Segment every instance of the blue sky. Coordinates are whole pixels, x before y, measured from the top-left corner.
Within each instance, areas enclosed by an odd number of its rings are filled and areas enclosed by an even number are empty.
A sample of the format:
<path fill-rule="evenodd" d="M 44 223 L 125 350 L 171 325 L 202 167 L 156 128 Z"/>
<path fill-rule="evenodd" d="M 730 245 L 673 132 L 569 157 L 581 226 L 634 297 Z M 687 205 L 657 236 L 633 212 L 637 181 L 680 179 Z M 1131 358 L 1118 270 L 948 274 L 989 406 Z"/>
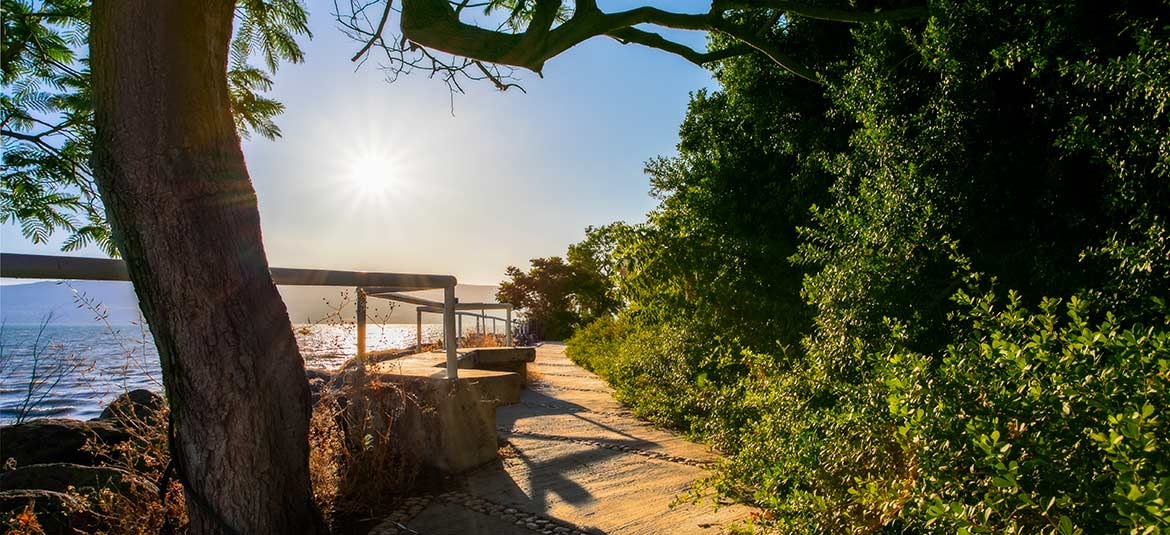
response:
<path fill-rule="evenodd" d="M 257 138 L 243 142 L 249 169 L 258 194 L 266 247 L 271 264 L 280 266 L 455 274 L 463 283 L 498 283 L 507 264 L 526 265 L 528 258 L 562 254 L 568 244 L 581 238 L 584 227 L 618 220 L 639 221 L 654 206 L 642 168 L 648 158 L 673 153 L 690 91 L 715 85 L 708 72 L 675 56 L 598 37 L 548 62 L 542 79 L 528 72 L 519 73 L 526 91 L 499 92 L 486 83 L 466 84 L 467 94 L 451 96 L 443 83 L 418 73 L 387 83 L 373 58 L 357 71 L 349 59 L 360 46 L 340 33 L 331 14 L 333 2 L 309 2 L 313 40 L 304 42 L 306 62 L 281 66 L 272 95 L 287 106 L 278 122 L 284 136 L 275 142 Z M 0 227 L 3 251 L 59 254 L 57 245 L 31 245 L 10 225 Z M 658 2 L 674 10 L 703 11 L 704 2 Z M 671 36 L 701 48 L 705 36 L 675 32 Z M 628 8 L 634 2 L 601 2 L 606 11 Z M 79 254 L 99 257 L 92 248 Z"/>

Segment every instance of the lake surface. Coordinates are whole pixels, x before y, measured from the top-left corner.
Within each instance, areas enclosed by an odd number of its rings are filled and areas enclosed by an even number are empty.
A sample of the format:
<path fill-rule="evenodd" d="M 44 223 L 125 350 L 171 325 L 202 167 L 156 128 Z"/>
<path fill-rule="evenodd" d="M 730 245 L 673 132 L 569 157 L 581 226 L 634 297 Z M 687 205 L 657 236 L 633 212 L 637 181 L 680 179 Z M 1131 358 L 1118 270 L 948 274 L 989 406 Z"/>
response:
<path fill-rule="evenodd" d="M 23 412 L 29 418 L 56 417 L 86 419 L 98 416 L 105 405 L 122 392 L 142 388 L 161 392 L 161 374 L 157 352 L 148 331 L 136 325 L 49 325 L 3 325 L 0 329 L 0 422 L 9 423 Z M 294 325 L 298 344 L 309 368 L 334 369 L 356 353 L 356 328 L 352 325 Z M 409 348 L 415 344 L 416 328 L 414 324 L 372 324 L 367 327 L 367 347 L 372 351 Z M 442 326 L 423 324 L 423 336 L 426 343 L 441 339 Z"/>

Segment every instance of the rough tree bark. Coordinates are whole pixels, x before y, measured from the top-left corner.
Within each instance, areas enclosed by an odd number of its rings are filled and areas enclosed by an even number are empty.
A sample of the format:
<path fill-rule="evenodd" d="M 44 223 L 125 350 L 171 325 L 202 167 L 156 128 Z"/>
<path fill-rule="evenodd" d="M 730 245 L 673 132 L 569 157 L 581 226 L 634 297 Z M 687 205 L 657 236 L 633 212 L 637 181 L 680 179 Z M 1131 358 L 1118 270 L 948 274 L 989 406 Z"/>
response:
<path fill-rule="evenodd" d="M 94 174 L 112 228 L 159 351 L 173 420 L 173 448 L 178 471 L 185 484 L 193 533 L 324 533 L 324 524 L 314 505 L 308 471 L 308 415 L 310 399 L 304 369 L 284 306 L 271 278 L 262 244 L 257 202 L 230 112 L 226 72 L 234 9 L 232 0 L 95 0 L 92 14 L 91 53 L 96 135 L 94 146 Z"/>

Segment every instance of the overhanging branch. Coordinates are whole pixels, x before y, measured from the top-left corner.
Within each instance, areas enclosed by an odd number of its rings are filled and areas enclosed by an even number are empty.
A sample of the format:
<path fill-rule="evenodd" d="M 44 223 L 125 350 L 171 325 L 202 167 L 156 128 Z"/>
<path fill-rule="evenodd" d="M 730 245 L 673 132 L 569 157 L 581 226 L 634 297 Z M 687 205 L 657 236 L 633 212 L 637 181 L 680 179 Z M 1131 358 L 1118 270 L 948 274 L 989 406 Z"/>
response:
<path fill-rule="evenodd" d="M 740 45 L 703 53 L 681 44 L 669 40 L 658 34 L 633 28 L 623 28 L 606 33 L 606 34 L 624 44 L 632 43 L 654 48 L 678 55 L 691 62 L 700 65 L 748 53 L 753 49 L 749 46 Z"/>
<path fill-rule="evenodd" d="M 699 65 L 743 54 L 752 49 L 762 52 L 774 62 L 798 76 L 814 82 L 820 81 L 817 74 L 771 39 L 771 26 L 735 22 L 724 17 L 728 11 L 768 10 L 773 16 L 764 18 L 775 21 L 780 15 L 843 22 L 859 23 L 904 20 L 929 15 L 925 6 L 877 10 L 865 10 L 812 6 L 789 0 L 713 0 L 710 12 L 699 14 L 676 13 L 649 6 L 644 6 L 616 13 L 605 13 L 599 10 L 595 0 L 573 0 L 573 15 L 557 25 L 564 0 L 517 0 L 519 10 L 531 5 L 531 18 L 525 31 L 516 33 L 489 29 L 463 22 L 459 17 L 459 10 L 467 4 L 454 0 L 403 0 L 401 15 L 402 43 L 466 58 L 465 67 L 482 70 L 485 64 L 519 67 L 539 73 L 548 60 L 592 37 L 607 35 L 622 42 L 638 44 L 675 54 Z M 640 25 L 652 25 L 673 29 L 722 32 L 742 44 L 717 51 L 701 52 L 666 38 L 659 34 L 636 28 Z M 390 10 L 388 4 L 376 29 L 358 56 L 381 39 L 382 28 Z"/>
<path fill-rule="evenodd" d="M 391 11 L 392 11 L 393 0 L 387 0 L 386 4 L 377 27 L 365 44 L 351 59 L 351 61 L 356 61 L 364 55 L 374 44 L 382 39 L 383 32 Z"/>
<path fill-rule="evenodd" d="M 818 74 L 804 65 L 795 58 L 785 52 L 767 38 L 756 33 L 745 27 L 726 22 L 720 22 L 713 28 L 734 38 L 739 41 L 748 45 L 764 54 L 775 63 L 798 76 L 814 83 L 820 83 Z"/>

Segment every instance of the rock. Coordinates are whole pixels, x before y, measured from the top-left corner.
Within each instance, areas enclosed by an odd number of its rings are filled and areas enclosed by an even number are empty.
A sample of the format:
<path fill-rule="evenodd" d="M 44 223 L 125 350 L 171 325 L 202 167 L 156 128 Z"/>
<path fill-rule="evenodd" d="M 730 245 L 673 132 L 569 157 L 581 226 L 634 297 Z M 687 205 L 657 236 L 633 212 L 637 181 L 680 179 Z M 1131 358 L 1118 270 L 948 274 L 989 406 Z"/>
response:
<path fill-rule="evenodd" d="M 45 535 L 69 534 L 84 532 L 84 528 L 92 524 L 92 515 L 85 512 L 85 504 L 79 499 L 63 493 L 44 490 L 9 490 L 0 492 L 0 518 L 11 518 L 24 512 L 30 505 Z"/>
<path fill-rule="evenodd" d="M 140 494 L 148 499 L 157 494 L 157 487 L 150 481 L 120 469 L 106 466 L 88 466 L 65 463 L 49 463 L 19 466 L 14 470 L 0 473 L 0 490 L 31 489 L 64 492 L 71 486 L 78 488 L 111 488 L 122 494 Z"/>
<path fill-rule="evenodd" d="M 95 464 L 96 460 L 92 453 L 81 450 L 87 440 L 92 437 L 108 444 L 115 444 L 126 440 L 130 437 L 126 432 L 108 421 L 98 420 L 86 422 L 69 419 L 38 419 L 26 423 L 6 426 L 0 426 L 0 460 L 15 459 L 18 466 L 49 463 L 69 463 L 87 465 Z"/>
<path fill-rule="evenodd" d="M 321 394 L 329 388 L 330 383 L 336 375 L 326 370 L 316 369 L 306 369 L 305 372 L 311 395 L 312 405 L 315 407 L 321 396 Z"/>
<path fill-rule="evenodd" d="M 140 421 L 152 425 L 158 425 L 157 417 L 160 410 L 164 407 L 165 403 L 161 396 L 153 392 L 142 389 L 136 389 L 120 395 L 108 406 L 102 412 L 98 419 L 122 422 L 129 420 Z"/>

